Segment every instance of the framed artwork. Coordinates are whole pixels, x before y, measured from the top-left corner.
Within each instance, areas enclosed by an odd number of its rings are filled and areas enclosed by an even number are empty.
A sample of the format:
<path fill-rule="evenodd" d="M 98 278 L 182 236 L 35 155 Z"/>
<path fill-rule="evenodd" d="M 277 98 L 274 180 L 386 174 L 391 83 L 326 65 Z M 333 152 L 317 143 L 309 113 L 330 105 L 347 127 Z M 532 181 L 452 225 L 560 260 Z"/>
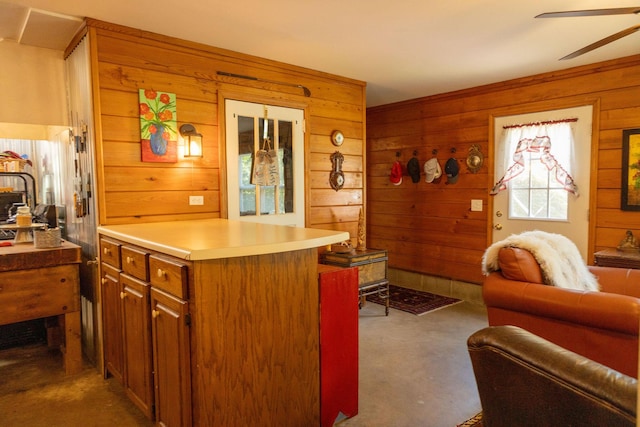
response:
<path fill-rule="evenodd" d="M 178 134 L 177 127 L 176 98 L 175 94 L 146 89 L 139 89 L 139 103 L 141 138 L 141 161 L 146 162 L 158 162 L 173 163 L 178 161 L 177 148 L 177 142 Z"/>
<path fill-rule="evenodd" d="M 621 206 L 621 210 L 640 211 L 640 129 L 623 130 L 622 171 Z"/>

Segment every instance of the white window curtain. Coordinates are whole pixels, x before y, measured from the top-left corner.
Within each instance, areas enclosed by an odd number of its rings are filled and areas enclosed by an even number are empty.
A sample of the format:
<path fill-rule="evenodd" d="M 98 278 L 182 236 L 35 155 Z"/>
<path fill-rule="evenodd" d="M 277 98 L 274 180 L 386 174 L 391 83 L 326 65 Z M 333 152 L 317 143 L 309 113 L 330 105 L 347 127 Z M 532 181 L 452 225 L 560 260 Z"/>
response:
<path fill-rule="evenodd" d="M 16 191 L 22 191 L 27 190 L 30 200 L 25 201 L 33 208 L 39 203 L 50 204 L 60 204 L 63 199 L 63 191 L 60 180 L 55 178 L 60 176 L 60 160 L 62 152 L 60 144 L 55 141 L 39 140 L 7 139 L 0 139 L 0 151 L 10 150 L 23 156 L 32 161 L 32 165 L 25 165 L 24 172 L 33 176 L 35 183 L 35 189 L 31 188 L 32 182 L 27 180 L 28 188 L 24 188 L 24 181 L 16 177 L 4 176 L 0 186 L 10 186 Z M 37 200 L 32 199 L 35 193 L 37 196 Z"/>
<path fill-rule="evenodd" d="M 507 188 L 507 183 L 524 171 L 525 167 L 524 157 L 526 153 L 539 153 L 541 161 L 553 175 L 556 181 L 563 185 L 563 188 L 578 197 L 578 188 L 571 175 L 577 166 L 573 164 L 575 146 L 572 128 L 577 119 L 563 120 L 506 126 L 503 131 L 501 147 L 511 155 L 501 156 L 504 160 L 504 175 L 494 186 L 490 194 L 494 195 Z"/>

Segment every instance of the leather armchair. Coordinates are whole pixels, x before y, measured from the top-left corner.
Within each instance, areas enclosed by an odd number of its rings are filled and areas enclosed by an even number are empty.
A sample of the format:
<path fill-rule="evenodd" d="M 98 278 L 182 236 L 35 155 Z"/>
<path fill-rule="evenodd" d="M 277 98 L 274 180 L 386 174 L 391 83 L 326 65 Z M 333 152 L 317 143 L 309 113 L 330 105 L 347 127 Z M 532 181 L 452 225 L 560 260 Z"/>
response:
<path fill-rule="evenodd" d="M 488 427 L 564 426 L 599 427 L 603 426 L 636 427 L 637 380 L 565 349 L 515 326 L 486 327 L 468 338 L 468 347 L 483 411 L 483 426 Z"/>
<path fill-rule="evenodd" d="M 640 270 L 589 266 L 590 271 L 597 276 L 601 288 L 600 292 L 574 290 L 545 285 L 538 263 L 530 252 L 522 248 L 507 247 L 500 249 L 498 257 L 500 270 L 490 273 L 485 279 L 483 285 L 483 298 L 487 309 L 489 325 L 516 325 L 567 349 L 575 352 L 635 378 L 638 374 L 638 339 L 640 320 Z"/>

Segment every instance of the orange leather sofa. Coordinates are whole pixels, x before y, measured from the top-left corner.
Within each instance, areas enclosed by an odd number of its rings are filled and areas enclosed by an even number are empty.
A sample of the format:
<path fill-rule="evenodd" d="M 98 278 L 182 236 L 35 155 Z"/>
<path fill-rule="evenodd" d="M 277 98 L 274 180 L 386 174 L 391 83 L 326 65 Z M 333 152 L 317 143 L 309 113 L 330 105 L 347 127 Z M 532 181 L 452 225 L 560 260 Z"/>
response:
<path fill-rule="evenodd" d="M 508 247 L 500 249 L 498 257 L 500 270 L 490 273 L 485 279 L 483 285 L 483 298 L 487 308 L 489 326 L 516 325 L 556 344 L 634 378 L 638 378 L 638 356 L 640 313 L 640 270 L 589 266 L 590 271 L 598 278 L 600 292 L 574 290 L 545 285 L 540 267 L 531 253 L 525 249 Z"/>

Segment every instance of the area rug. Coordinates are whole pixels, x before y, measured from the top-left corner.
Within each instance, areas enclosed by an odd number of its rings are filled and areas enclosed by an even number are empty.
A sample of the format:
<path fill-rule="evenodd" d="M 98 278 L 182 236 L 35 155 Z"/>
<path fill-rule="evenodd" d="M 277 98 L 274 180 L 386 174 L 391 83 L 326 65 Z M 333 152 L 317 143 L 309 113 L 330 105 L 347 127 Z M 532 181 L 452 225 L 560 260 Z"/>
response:
<path fill-rule="evenodd" d="M 461 300 L 449 297 L 439 295 L 423 291 L 414 290 L 394 285 L 389 285 L 389 295 L 390 293 L 389 307 L 414 314 L 419 316 L 444 307 L 461 302 Z M 367 300 L 378 304 L 385 305 L 385 300 L 377 294 L 367 296 Z"/>
<path fill-rule="evenodd" d="M 465 422 L 461 424 L 457 425 L 457 427 L 481 427 L 483 426 L 482 419 L 482 412 L 480 412 L 470 419 Z"/>

